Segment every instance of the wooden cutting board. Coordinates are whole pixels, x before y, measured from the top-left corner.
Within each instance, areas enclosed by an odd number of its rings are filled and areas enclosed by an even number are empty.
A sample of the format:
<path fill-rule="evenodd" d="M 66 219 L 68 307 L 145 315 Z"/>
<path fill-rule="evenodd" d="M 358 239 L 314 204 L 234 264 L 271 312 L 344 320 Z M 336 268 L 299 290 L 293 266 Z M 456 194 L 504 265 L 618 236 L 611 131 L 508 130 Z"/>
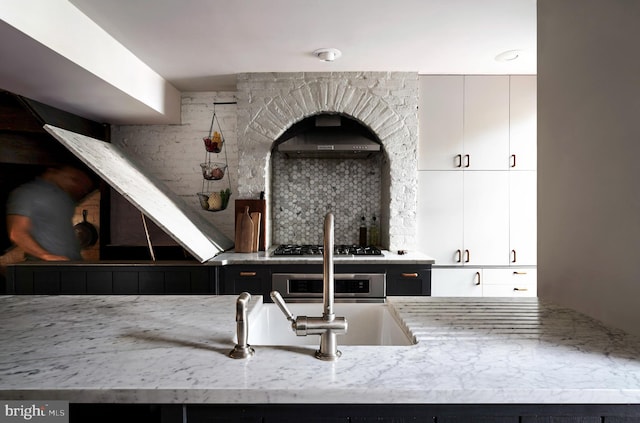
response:
<path fill-rule="evenodd" d="M 252 252 L 257 252 L 259 249 L 260 224 L 261 218 L 261 212 L 251 212 L 250 215 L 253 224 L 252 239 L 251 245 L 252 249 Z"/>
<path fill-rule="evenodd" d="M 262 199 L 235 199 L 236 225 L 240 214 L 244 212 L 244 207 L 249 206 L 249 213 L 256 212 L 260 212 L 260 221 L 258 237 L 258 251 L 265 251 L 266 249 L 265 229 L 266 213 L 266 200 Z"/>
<path fill-rule="evenodd" d="M 253 250 L 252 244 L 254 237 L 254 225 L 249 213 L 249 206 L 245 206 L 244 210 L 241 214 L 236 216 L 235 250 L 235 252 L 243 253 L 252 252 Z"/>

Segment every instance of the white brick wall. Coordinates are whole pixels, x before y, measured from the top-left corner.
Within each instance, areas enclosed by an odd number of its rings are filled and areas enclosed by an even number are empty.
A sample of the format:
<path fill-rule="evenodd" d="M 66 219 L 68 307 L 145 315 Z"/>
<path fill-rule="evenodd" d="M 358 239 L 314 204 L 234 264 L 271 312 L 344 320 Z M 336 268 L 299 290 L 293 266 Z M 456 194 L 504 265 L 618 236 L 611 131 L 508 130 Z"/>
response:
<path fill-rule="evenodd" d="M 132 159 L 143 166 L 156 177 L 164 182 L 178 195 L 199 211 L 226 235 L 233 239 L 234 231 L 233 200 L 238 198 L 238 161 L 236 115 L 236 105 L 215 105 L 215 113 L 225 139 L 229 168 L 223 180 L 210 182 L 210 189 L 217 190 L 228 188 L 228 178 L 231 177 L 231 189 L 233 193 L 228 210 L 218 212 L 209 212 L 201 209 L 196 193 L 202 190 L 203 180 L 200 165 L 205 159 L 206 152 L 202 138 L 208 134 L 213 114 L 214 102 L 236 102 L 235 92 L 184 92 L 182 96 L 182 123 L 178 125 L 140 125 L 112 126 L 112 142 L 131 155 Z M 112 208 L 112 221 L 119 223 L 112 226 L 112 243 L 128 245 L 147 245 L 139 213 L 127 204 L 115 203 Z M 176 244 L 160 230 L 154 228 L 151 233 L 152 242 L 156 245 Z M 215 161 L 224 161 L 224 150 L 223 150 Z"/>
<path fill-rule="evenodd" d="M 232 193 L 230 207 L 225 211 L 215 213 L 200 211 L 228 236 L 234 238 L 233 200 L 241 198 L 258 198 L 261 191 L 265 191 L 269 202 L 271 186 L 271 149 L 274 141 L 288 128 L 305 117 L 322 112 L 337 112 L 349 115 L 372 129 L 382 141 L 385 153 L 382 163 L 380 223 L 382 245 L 392 250 L 414 248 L 416 230 L 418 73 L 390 72 L 341 72 L 337 73 L 253 73 L 238 75 L 238 92 L 214 92 L 182 93 L 182 125 L 113 126 L 112 142 L 118 145 L 195 208 L 201 211 L 196 194 L 203 187 L 199 164 L 206 158 L 202 138 L 209 132 L 214 102 L 238 101 L 238 105 L 220 105 L 215 108 L 226 141 L 229 166 L 227 176 L 216 184 L 214 189 L 225 189 L 230 175 Z M 116 205 L 111 218 L 120 223 L 113 226 L 112 242 L 130 245 L 146 245 L 138 213 Z M 156 246 L 173 242 L 160 232 L 151 234 Z M 267 222 L 267 236 L 270 241 L 271 227 Z"/>
<path fill-rule="evenodd" d="M 370 72 L 339 72 L 335 73 L 251 73 L 238 75 L 238 122 L 239 164 L 240 170 L 239 191 L 240 197 L 255 198 L 264 190 L 270 199 L 270 152 L 274 141 L 290 126 L 308 116 L 323 112 L 335 112 L 347 114 L 369 127 L 376 133 L 382 142 L 385 152 L 382 177 L 381 234 L 382 244 L 390 249 L 410 249 L 415 246 L 417 174 L 417 131 L 418 73 Z"/>

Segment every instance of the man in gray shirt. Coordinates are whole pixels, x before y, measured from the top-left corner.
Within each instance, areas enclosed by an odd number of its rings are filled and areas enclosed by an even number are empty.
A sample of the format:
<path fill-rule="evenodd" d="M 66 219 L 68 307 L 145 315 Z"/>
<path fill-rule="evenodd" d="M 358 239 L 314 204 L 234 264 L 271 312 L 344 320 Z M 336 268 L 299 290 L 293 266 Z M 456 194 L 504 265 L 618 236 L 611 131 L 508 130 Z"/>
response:
<path fill-rule="evenodd" d="M 63 166 L 58 168 L 49 168 L 38 178 L 15 189 L 10 195 L 7 202 L 7 229 L 10 240 L 16 245 L 24 250 L 27 259 L 31 259 L 51 261 L 81 260 L 81 249 L 74 230 L 72 220 L 77 202 L 93 189 L 93 183 L 89 176 L 81 170 L 70 166 Z"/>

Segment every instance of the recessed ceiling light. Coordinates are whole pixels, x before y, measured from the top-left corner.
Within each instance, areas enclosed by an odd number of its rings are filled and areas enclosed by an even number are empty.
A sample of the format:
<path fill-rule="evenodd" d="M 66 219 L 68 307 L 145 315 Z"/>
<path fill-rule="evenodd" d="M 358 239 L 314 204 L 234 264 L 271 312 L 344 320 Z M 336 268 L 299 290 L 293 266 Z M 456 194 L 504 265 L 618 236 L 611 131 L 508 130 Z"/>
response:
<path fill-rule="evenodd" d="M 501 62 L 505 62 L 512 61 L 518 59 L 522 51 L 518 50 L 509 50 L 503 52 L 499 54 L 495 57 L 495 60 Z"/>
<path fill-rule="evenodd" d="M 340 50 L 333 48 L 325 48 L 321 49 L 317 49 L 312 53 L 321 60 L 327 62 L 332 62 L 337 59 L 341 57 L 342 54 Z"/>

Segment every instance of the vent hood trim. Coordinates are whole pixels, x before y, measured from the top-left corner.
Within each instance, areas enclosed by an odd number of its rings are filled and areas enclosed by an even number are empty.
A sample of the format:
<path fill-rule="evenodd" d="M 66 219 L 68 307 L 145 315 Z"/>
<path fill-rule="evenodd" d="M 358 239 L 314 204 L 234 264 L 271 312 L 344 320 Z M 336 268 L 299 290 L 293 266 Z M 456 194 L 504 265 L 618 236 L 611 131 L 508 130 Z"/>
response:
<path fill-rule="evenodd" d="M 310 116 L 295 124 L 277 140 L 274 146 L 274 151 L 283 152 L 288 158 L 367 158 L 382 151 L 382 147 L 376 136 L 367 128 L 349 117 L 337 114 L 322 113 L 317 115 Z"/>
<path fill-rule="evenodd" d="M 140 165 L 127 158 L 117 146 L 83 135 L 47 124 L 43 128 L 48 132 L 140 211 L 146 215 L 201 262 L 206 262 L 222 252 L 232 248 L 234 243 L 201 215 L 182 198 L 178 196 L 168 187 Z"/>

